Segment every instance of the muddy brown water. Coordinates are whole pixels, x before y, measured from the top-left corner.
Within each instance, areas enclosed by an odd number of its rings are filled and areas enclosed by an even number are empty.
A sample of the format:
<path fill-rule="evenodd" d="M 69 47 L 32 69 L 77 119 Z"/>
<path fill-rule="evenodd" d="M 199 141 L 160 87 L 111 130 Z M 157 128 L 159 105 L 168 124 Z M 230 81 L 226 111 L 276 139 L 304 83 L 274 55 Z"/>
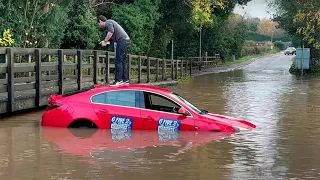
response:
<path fill-rule="evenodd" d="M 6 180 L 17 179 L 93 179 L 132 179 L 136 180 L 177 179 L 292 179 L 319 179 L 320 175 L 320 125 L 320 95 L 319 91 L 320 80 L 316 78 L 298 78 L 291 76 L 288 72 L 292 57 L 279 55 L 271 58 L 263 58 L 239 70 L 195 77 L 190 82 L 170 88 L 187 99 L 199 108 L 213 112 L 246 119 L 259 127 L 255 130 L 233 134 L 221 133 L 203 133 L 183 132 L 179 134 L 158 134 L 157 132 L 137 131 L 130 133 L 120 132 L 80 130 L 57 129 L 40 127 L 39 123 L 43 110 L 27 113 L 5 118 L 0 123 L 0 179 Z"/>

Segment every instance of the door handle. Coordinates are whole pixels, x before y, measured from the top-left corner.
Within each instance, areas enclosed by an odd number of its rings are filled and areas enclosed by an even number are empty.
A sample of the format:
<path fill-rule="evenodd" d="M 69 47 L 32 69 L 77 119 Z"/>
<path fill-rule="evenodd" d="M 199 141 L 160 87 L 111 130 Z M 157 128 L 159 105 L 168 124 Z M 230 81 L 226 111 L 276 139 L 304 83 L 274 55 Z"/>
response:
<path fill-rule="evenodd" d="M 107 113 L 107 110 L 99 110 L 100 113 Z"/>
<path fill-rule="evenodd" d="M 153 118 L 150 116 L 148 116 L 144 118 L 145 120 L 149 121 L 153 121 Z"/>

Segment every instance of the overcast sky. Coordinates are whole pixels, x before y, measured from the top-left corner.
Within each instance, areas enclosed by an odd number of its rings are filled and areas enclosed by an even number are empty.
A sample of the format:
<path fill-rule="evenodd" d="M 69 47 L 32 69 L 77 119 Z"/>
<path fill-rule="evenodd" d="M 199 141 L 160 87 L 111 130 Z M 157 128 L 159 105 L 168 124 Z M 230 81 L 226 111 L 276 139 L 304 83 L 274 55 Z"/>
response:
<path fill-rule="evenodd" d="M 242 6 L 237 6 L 234 10 L 234 12 L 239 14 L 253 17 L 264 18 L 272 18 L 272 17 L 271 13 L 273 12 L 268 6 L 267 1 L 269 0 L 253 0 L 246 5 L 248 6 L 243 6 L 243 8 L 242 10 Z M 270 11 L 269 13 L 267 12 Z"/>

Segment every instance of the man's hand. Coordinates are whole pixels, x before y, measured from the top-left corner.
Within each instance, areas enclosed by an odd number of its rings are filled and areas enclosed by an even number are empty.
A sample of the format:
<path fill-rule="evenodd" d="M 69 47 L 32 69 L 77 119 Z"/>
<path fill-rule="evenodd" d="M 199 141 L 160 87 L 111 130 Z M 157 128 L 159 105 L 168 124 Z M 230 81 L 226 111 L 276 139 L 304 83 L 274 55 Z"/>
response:
<path fill-rule="evenodd" d="M 105 41 L 101 41 L 100 44 L 103 46 L 107 46 L 108 43 L 109 45 L 109 43 Z"/>

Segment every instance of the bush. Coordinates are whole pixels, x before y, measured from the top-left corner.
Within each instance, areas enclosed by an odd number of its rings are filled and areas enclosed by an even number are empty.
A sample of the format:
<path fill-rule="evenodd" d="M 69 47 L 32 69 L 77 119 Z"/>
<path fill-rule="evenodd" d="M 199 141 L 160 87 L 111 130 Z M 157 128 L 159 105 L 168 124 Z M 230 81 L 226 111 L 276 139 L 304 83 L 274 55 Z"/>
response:
<path fill-rule="evenodd" d="M 279 49 L 280 50 L 285 50 L 286 48 L 285 44 L 279 41 L 278 41 L 274 43 L 275 47 Z"/>

